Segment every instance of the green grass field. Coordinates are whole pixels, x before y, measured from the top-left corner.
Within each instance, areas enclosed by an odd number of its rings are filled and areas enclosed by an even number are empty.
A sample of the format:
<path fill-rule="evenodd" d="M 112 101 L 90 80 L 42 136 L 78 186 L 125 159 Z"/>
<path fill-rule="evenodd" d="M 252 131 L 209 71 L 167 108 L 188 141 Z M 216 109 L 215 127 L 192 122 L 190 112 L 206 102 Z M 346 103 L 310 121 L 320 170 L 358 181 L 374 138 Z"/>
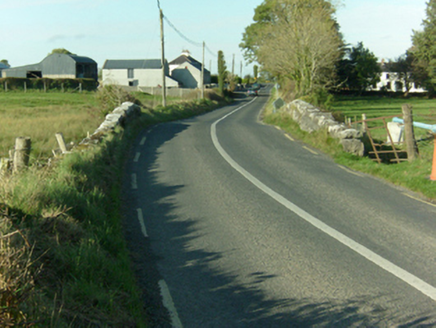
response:
<path fill-rule="evenodd" d="M 0 118 L 1 122 L 0 139 L 0 157 L 9 157 L 8 151 L 14 148 L 15 138 L 21 136 L 31 137 L 32 143 L 31 162 L 51 156 L 52 150 L 58 148 L 54 133 L 62 132 L 67 143 L 72 142 L 78 143 L 86 136 L 88 131 L 92 134 L 102 121 L 102 116 L 98 109 L 95 93 L 88 92 L 80 93 L 66 93 L 52 92 L 48 93 L 38 92 L 0 92 Z"/>
<path fill-rule="evenodd" d="M 402 98 L 381 97 L 371 96 L 335 96 L 335 101 L 333 102 L 331 110 L 343 117 L 350 117 L 353 121 L 362 119 L 362 114 L 366 114 L 367 119 L 388 116 L 401 116 L 402 112 L 401 108 L 403 104 L 411 104 L 413 108 L 414 121 L 432 124 L 436 124 L 436 100 L 416 97 L 411 97 L 406 99 Z"/>
<path fill-rule="evenodd" d="M 9 158 L 9 150 L 14 149 L 15 138 L 22 136 L 32 138 L 32 148 L 30 162 L 44 160 L 52 156 L 52 150 L 59 148 L 55 136 L 58 132 L 63 133 L 66 142 L 78 143 L 86 137 L 88 132 L 92 134 L 104 119 L 105 112 L 95 92 L 71 93 L 30 91 L 26 92 L 16 91 L 12 92 L 0 92 L 0 157 Z M 153 96 L 142 93 L 136 92 L 132 94 L 144 107 L 154 108 L 162 103 L 162 96 Z M 168 98 L 166 103 L 170 104 L 180 101 L 180 98 Z M 111 107 L 108 111 L 115 109 Z"/>

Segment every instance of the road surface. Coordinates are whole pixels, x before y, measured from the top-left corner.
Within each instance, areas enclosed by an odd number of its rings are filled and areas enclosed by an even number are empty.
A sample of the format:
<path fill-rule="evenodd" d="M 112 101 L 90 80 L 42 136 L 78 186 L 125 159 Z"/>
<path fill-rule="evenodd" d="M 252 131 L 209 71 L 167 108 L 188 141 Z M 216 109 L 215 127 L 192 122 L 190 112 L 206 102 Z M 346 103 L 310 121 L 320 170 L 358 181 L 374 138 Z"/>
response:
<path fill-rule="evenodd" d="M 195 118 L 156 126 L 140 134 L 132 149 L 126 170 L 126 182 L 124 187 L 126 235 L 144 296 L 145 306 L 156 327 L 348 327 L 436 326 L 436 207 L 421 201 L 412 194 L 371 177 L 340 166 L 318 151 L 304 145 L 276 128 L 262 124 L 258 117 L 268 98 L 263 91 L 259 97 L 242 99 L 229 106 Z"/>

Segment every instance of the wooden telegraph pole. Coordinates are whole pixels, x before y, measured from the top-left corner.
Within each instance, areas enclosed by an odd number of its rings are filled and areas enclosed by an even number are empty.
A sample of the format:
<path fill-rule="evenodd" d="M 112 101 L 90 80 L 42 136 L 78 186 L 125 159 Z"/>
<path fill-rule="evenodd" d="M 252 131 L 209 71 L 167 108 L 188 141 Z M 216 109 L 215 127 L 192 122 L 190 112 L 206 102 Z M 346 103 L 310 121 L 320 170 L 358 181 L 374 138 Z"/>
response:
<path fill-rule="evenodd" d="M 408 104 L 404 104 L 402 107 L 403 116 L 404 122 L 405 138 L 407 150 L 408 161 L 410 162 L 416 159 L 419 155 L 417 144 L 415 138 L 413 125 L 413 121 L 412 106 Z"/>
<path fill-rule="evenodd" d="M 163 12 L 161 8 L 160 11 L 160 19 L 161 39 L 161 54 L 162 74 L 162 104 L 164 108 L 166 105 L 166 84 L 165 77 L 166 79 L 165 68 L 165 63 L 164 44 L 164 35 L 163 16 Z"/>
<path fill-rule="evenodd" d="M 205 43 L 203 40 L 203 47 L 202 60 L 201 77 L 201 99 L 204 99 L 204 74 L 205 56 Z"/>

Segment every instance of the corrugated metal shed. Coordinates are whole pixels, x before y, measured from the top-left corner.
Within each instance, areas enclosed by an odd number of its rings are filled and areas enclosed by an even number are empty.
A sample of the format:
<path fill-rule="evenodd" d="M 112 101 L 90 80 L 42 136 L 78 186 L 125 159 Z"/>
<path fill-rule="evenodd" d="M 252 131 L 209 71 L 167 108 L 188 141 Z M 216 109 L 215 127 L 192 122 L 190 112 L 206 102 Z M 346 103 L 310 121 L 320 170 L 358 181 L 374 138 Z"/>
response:
<path fill-rule="evenodd" d="M 160 69 L 162 68 L 161 61 L 160 59 L 140 59 L 136 60 L 106 60 L 103 66 L 103 69 Z"/>

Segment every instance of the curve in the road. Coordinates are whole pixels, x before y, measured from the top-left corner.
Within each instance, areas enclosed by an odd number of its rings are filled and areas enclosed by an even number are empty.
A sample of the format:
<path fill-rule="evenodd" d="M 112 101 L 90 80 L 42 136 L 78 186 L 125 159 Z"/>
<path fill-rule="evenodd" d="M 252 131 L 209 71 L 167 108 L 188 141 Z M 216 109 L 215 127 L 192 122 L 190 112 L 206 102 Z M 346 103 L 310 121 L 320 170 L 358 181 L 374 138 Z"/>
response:
<path fill-rule="evenodd" d="M 231 112 L 214 122 L 211 126 L 211 135 L 212 141 L 216 149 L 228 164 L 259 189 L 315 227 L 333 238 L 383 269 L 405 282 L 436 302 L 436 288 L 427 283 L 421 279 L 394 264 L 362 245 L 338 231 L 327 225 L 318 219 L 302 209 L 264 184 L 233 160 L 222 147 L 218 139 L 216 130 L 218 123 L 255 101 L 256 97 L 254 99 Z"/>

